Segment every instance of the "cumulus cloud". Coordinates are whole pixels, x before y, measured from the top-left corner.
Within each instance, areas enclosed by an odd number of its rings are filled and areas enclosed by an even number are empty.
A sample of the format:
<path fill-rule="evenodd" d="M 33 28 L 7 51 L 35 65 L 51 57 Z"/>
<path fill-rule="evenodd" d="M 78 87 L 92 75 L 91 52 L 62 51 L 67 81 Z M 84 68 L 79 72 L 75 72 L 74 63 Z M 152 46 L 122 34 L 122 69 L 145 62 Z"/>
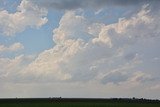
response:
<path fill-rule="evenodd" d="M 142 6 L 137 13 L 135 13 L 129 17 L 120 18 L 117 22 L 110 24 L 106 24 L 104 23 L 91 21 L 82 14 L 76 11 L 66 11 L 60 20 L 58 27 L 53 30 L 53 41 L 55 44 L 52 48 L 41 52 L 37 57 L 21 55 L 14 58 L 0 58 L 0 83 L 2 87 L 0 91 L 5 93 L 6 91 L 11 92 L 18 96 L 20 91 L 25 96 L 34 96 L 41 95 L 46 97 L 46 93 L 50 96 L 50 92 L 52 92 L 58 96 L 64 95 L 69 96 L 68 94 L 72 93 L 72 96 L 78 97 L 77 93 L 81 93 L 80 97 L 100 97 L 98 96 L 106 97 L 106 95 L 113 97 L 122 97 L 122 92 L 125 97 L 134 95 L 140 97 L 146 95 L 146 91 L 151 97 L 158 96 L 159 82 L 159 64 L 158 55 L 152 58 L 156 57 L 155 61 L 145 60 L 153 54 L 146 54 L 155 50 L 158 54 L 159 44 L 160 25 L 159 20 L 159 10 L 155 11 L 151 5 L 147 4 Z M 18 50 L 21 46 L 20 45 L 8 46 L 0 45 L 0 51 Z M 31 9 L 26 7 L 21 6 L 26 8 L 19 10 L 27 11 Z M 149 90 L 154 90 L 153 95 Z M 146 68 L 152 66 L 149 70 Z M 27 87 L 32 87 L 32 89 L 28 89 Z M 152 43 L 156 42 L 156 46 Z M 47 90 L 44 95 L 44 90 Z M 155 46 L 148 47 L 148 46 L 153 45 Z M 25 90 L 18 90 L 22 88 Z M 156 84 L 154 88 L 153 84 Z M 151 89 L 147 87 L 152 87 Z"/>
<path fill-rule="evenodd" d="M 57 44 L 51 49 L 47 50 L 43 52 L 31 63 L 23 70 L 24 76 L 28 75 L 34 78 L 34 80 L 39 81 L 91 81 L 96 79 L 104 83 L 111 82 L 116 83 L 121 81 L 122 82 L 128 81 L 131 77 L 134 81 L 144 80 L 149 77 L 142 75 L 138 76 L 134 76 L 134 71 L 133 70 L 138 64 L 142 62 L 138 53 L 130 53 L 126 52 L 132 47 L 132 45 L 139 41 L 146 39 L 155 35 L 156 34 L 151 32 L 158 32 L 158 29 L 155 27 L 160 25 L 153 22 L 158 18 L 155 16 L 150 16 L 150 10 L 147 5 L 143 5 L 141 10 L 137 14 L 133 15 L 130 19 L 121 19 L 116 23 L 108 25 L 101 23 L 95 23 L 91 22 L 81 15 L 77 15 L 75 11 L 67 11 L 61 19 L 59 23 L 59 27 L 53 30 L 54 35 L 53 36 L 53 41 Z M 116 68 L 117 68 L 117 72 L 111 72 Z M 125 65 L 129 66 L 126 68 L 124 68 Z M 130 66 L 126 65 L 130 62 Z M 119 68 L 117 67 L 122 67 L 123 69 Z M 142 79 L 136 79 L 140 77 Z M 122 73 L 125 71 L 125 74 Z M 95 29 L 95 25 L 97 25 Z"/>
<path fill-rule="evenodd" d="M 136 6 L 137 10 L 133 12 L 130 16 L 119 18 L 119 20 L 114 23 L 108 24 L 96 20 L 90 20 L 90 17 L 84 15 L 85 11 L 81 12 L 78 10 L 73 10 L 79 8 L 102 8 L 109 5 L 120 6 L 132 6 L 135 4 L 141 4 L 143 1 L 134 0 L 126 2 L 120 0 L 121 2 L 117 1 L 103 1 L 99 0 L 83 1 L 75 0 L 78 4 L 72 7 L 73 4 L 66 4 L 73 1 L 72 0 L 54 1 L 55 0 L 37 1 L 22 1 L 20 5 L 15 13 L 7 13 L 11 19 L 16 14 L 22 14 L 28 17 L 27 22 L 30 22 L 30 18 L 37 20 L 31 23 L 33 24 L 26 25 L 22 23 L 26 27 L 21 28 L 32 27 L 39 27 L 43 25 L 38 25 L 40 18 L 46 18 L 46 12 L 43 16 L 43 9 L 33 3 L 39 5 L 43 3 L 47 9 L 47 5 L 50 4 L 51 8 L 63 10 L 66 10 L 64 14 L 60 20 L 57 28 L 53 29 L 53 41 L 55 45 L 51 48 L 40 53 L 36 56 L 19 55 L 13 58 L 4 58 L 0 57 L 0 81 L 1 89 L 0 87 L 1 97 L 5 96 L 14 97 L 16 96 L 21 97 L 47 97 L 51 96 L 74 97 L 129 97 L 133 96 L 138 97 L 155 98 L 159 98 L 159 74 L 160 76 L 159 67 L 160 61 L 158 60 L 160 56 L 159 45 L 160 47 L 159 40 L 160 29 L 159 17 L 160 13 L 158 4 L 153 4 L 148 0 L 149 4 L 141 5 L 140 8 Z M 16 43 L 11 45 L 0 45 L 0 52 L 16 51 L 23 49 L 23 45 L 19 43 Z M 53 7 L 54 3 L 60 3 Z M 108 11 L 101 10 L 105 13 L 108 13 Z M 23 30 L 16 30 L 17 32 L 21 32 Z M 34 18 L 29 16 L 34 14 Z M 5 28 L 9 28 L 7 24 Z M 0 29 L 1 33 L 4 30 Z M 36 15 L 35 12 L 39 12 Z M 65 6 L 69 5 L 69 7 Z M 106 3 L 107 2 L 111 4 Z"/>
<path fill-rule="evenodd" d="M 12 52 L 17 51 L 25 48 L 24 47 L 21 43 L 17 42 L 19 43 L 15 43 L 9 46 L 1 45 L 0 46 L 0 52 Z"/>
<path fill-rule="evenodd" d="M 18 55 L 20 56 L 17 56 L 13 58 L 0 58 L 0 68 L 1 66 L 0 73 L 0 81 L 1 79 L 0 83 L 4 83 L 5 81 L 5 83 L 13 81 L 11 82 L 15 83 L 25 81 L 21 79 L 24 77 L 20 77 L 22 72 L 23 72 L 23 70 L 27 65 L 33 61 L 34 57 L 35 56 Z"/>
<path fill-rule="evenodd" d="M 4 34 L 5 35 L 10 36 L 16 34 L 17 32 L 21 32 L 25 30 L 25 28 L 30 27 L 34 27 L 38 28 L 45 24 L 46 22 L 47 24 L 48 19 L 46 18 L 47 14 L 47 10 L 43 8 L 41 8 L 34 4 L 30 1 L 24 0 L 22 0 L 20 4 L 17 8 L 17 11 L 14 13 L 10 13 L 6 10 L 0 10 L 0 33 Z"/>
<path fill-rule="evenodd" d="M 133 15 L 129 18 L 125 19 L 125 18 L 121 19 L 116 23 L 111 24 L 107 25 L 102 23 L 92 22 L 86 18 L 82 15 L 77 14 L 76 11 L 66 11 L 62 17 L 57 28 L 53 30 L 53 42 L 55 42 L 55 46 L 53 48 L 46 50 L 38 55 L 37 58 L 29 63 L 25 64 L 23 68 L 17 70 L 17 66 L 21 65 L 23 61 L 21 61 L 15 66 L 17 73 L 13 74 L 18 76 L 20 78 L 17 78 L 13 81 L 20 82 L 51 82 L 55 81 L 60 82 L 84 82 L 97 81 L 103 84 L 114 83 L 114 84 L 125 83 L 136 83 L 137 81 L 140 83 L 152 79 L 152 74 L 141 71 L 142 72 L 137 72 L 135 68 L 143 62 L 140 55 L 139 51 L 135 52 L 132 49 L 136 43 L 141 42 L 149 38 L 156 37 L 159 35 L 159 23 L 154 21 L 159 19 L 158 14 L 152 15 L 151 10 L 148 5 L 143 5 L 141 9 L 138 13 Z M 14 60 L 4 59 L 0 60 L 9 60 L 12 66 L 12 60 L 14 62 L 16 58 Z M 5 69 L 13 67 L 7 67 L 3 69 Z M 5 80 L 6 78 L 2 78 Z"/>

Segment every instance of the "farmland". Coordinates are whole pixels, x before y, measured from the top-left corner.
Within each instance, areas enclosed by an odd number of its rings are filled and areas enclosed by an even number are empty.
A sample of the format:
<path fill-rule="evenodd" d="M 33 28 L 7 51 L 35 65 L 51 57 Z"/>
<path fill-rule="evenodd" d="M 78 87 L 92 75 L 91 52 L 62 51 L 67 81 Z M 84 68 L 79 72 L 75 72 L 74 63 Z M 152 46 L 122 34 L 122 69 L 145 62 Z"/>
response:
<path fill-rule="evenodd" d="M 0 107 L 160 107 L 160 101 L 158 100 L 153 100 L 135 99 L 77 99 L 65 98 L 67 99 L 61 98 L 36 98 L 32 99 L 28 98 L 30 99 L 0 99 Z"/>

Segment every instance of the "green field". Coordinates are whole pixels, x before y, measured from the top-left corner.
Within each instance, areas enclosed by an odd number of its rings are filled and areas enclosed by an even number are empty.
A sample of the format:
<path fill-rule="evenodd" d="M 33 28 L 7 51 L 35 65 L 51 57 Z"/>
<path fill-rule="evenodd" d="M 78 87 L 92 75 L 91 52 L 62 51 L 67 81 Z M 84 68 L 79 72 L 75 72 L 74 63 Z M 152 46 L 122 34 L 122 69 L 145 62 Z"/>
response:
<path fill-rule="evenodd" d="M 0 104 L 0 107 L 160 107 L 160 104 L 152 103 L 153 104 L 147 103 L 144 104 L 140 103 L 104 103 L 88 102 L 68 102 L 52 103 L 40 103 L 36 102 L 38 103 L 4 103 Z"/>
<path fill-rule="evenodd" d="M 92 98 L 11 98 L 9 99 L 0 99 L 0 107 L 160 107 L 160 100 L 156 100 L 142 99 L 138 99 L 132 98 L 134 99 L 129 98 L 125 99 L 119 98 L 108 99 Z"/>

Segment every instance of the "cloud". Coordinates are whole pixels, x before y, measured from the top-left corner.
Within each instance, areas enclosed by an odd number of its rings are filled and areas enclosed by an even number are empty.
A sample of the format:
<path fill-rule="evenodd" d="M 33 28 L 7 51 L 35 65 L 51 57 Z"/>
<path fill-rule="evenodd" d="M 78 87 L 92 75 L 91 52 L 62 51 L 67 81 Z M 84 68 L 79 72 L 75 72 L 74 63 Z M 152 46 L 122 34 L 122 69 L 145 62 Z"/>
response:
<path fill-rule="evenodd" d="M 11 36 L 16 34 L 16 33 L 24 31 L 27 27 L 34 27 L 38 28 L 45 24 L 49 20 L 44 16 L 47 16 L 47 10 L 43 8 L 41 8 L 31 2 L 26 0 L 22 0 L 20 4 L 17 8 L 17 11 L 14 13 L 10 13 L 6 10 L 0 10 L 0 21 L 1 19 L 0 26 L 0 33 L 5 34 L 3 35 Z"/>
<path fill-rule="evenodd" d="M 44 81 L 42 82 L 51 81 L 66 81 L 70 82 L 77 81 L 91 81 L 96 79 L 99 81 L 109 81 L 115 83 L 121 81 L 128 81 L 133 75 L 134 69 L 137 65 L 137 63 L 141 63 L 140 57 L 138 53 L 127 53 L 137 41 L 143 41 L 146 37 L 151 38 L 156 35 L 152 31 L 157 32 L 158 29 L 153 29 L 160 24 L 155 24 L 154 21 L 158 18 L 154 16 L 150 16 L 150 10 L 147 5 L 143 5 L 140 11 L 129 19 L 121 19 L 116 23 L 108 25 L 101 23 L 95 23 L 88 20 L 83 16 L 76 14 L 76 11 L 67 11 L 62 17 L 59 23 L 59 27 L 53 30 L 53 40 L 56 44 L 54 47 L 41 53 L 33 62 L 26 67 L 23 71 L 25 71 L 23 75 L 29 75 L 25 78 L 32 77 L 36 81 Z M 123 69 L 121 69 L 117 72 L 112 73 L 112 71 L 120 66 L 124 66 L 128 64 L 128 62 L 132 64 L 127 68 L 125 70 L 127 73 L 126 75 L 122 75 Z M 126 71 L 128 70 L 132 71 L 131 73 Z M 99 75 L 106 75 L 105 77 Z M 97 26 L 95 29 L 95 24 Z"/>
<path fill-rule="evenodd" d="M 157 38 L 159 30 L 160 29 L 156 28 L 160 24 L 153 22 L 159 18 L 157 14 L 151 15 L 152 11 L 149 7 L 149 5 L 143 5 L 140 11 L 129 18 L 125 19 L 125 18 L 121 19 L 116 23 L 111 24 L 107 25 L 103 23 L 92 22 L 88 19 L 81 15 L 76 13 L 76 11 L 66 11 L 62 17 L 57 28 L 53 30 L 53 42 L 55 42 L 55 46 L 41 53 L 33 60 L 30 63 L 24 64 L 23 68 L 19 69 L 19 67 L 23 61 L 21 61 L 15 66 L 17 73 L 15 73 L 13 77 L 18 74 L 18 78 L 12 79 L 12 81 L 19 82 L 29 83 L 30 82 L 67 82 L 71 83 L 74 82 L 83 82 L 98 81 L 99 83 L 106 84 L 110 82 L 116 84 L 130 82 L 135 82 L 139 81 L 143 82 L 149 78 L 152 78 L 152 74 L 143 72 L 135 74 L 134 73 L 140 70 L 135 69 L 143 62 L 141 58 L 140 51 L 134 52 L 133 48 L 137 48 L 133 45 L 156 36 Z M 9 60 L 10 63 L 10 59 L 2 59 L 5 60 Z M 7 67 L 3 69 L 10 68 Z M 11 71 L 5 70 L 9 72 Z M 147 76 L 151 75 L 151 77 Z"/>
<path fill-rule="evenodd" d="M 12 52 L 17 51 L 25 48 L 24 47 L 22 44 L 18 42 L 19 43 L 15 43 L 7 47 L 8 46 L 0 45 L 0 52 Z"/>
<path fill-rule="evenodd" d="M 153 79 L 151 75 L 141 72 L 135 72 L 134 74 L 133 72 L 133 76 L 129 79 L 129 81 L 134 82 L 142 82 L 143 83 L 148 81 L 152 81 Z"/>
<path fill-rule="evenodd" d="M 150 87 L 151 90 L 160 90 L 160 85 L 159 84 L 155 84 L 157 85 Z"/>
<path fill-rule="evenodd" d="M 52 0 L 48 0 L 42 1 L 44 0 L 40 0 L 38 1 L 34 0 L 32 1 L 42 6 L 45 6 L 47 8 L 51 8 L 61 10 L 71 10 L 81 8 L 96 8 L 94 9 L 99 8 L 101 8 L 109 6 L 128 6 L 139 5 L 145 3 L 158 2 L 158 0 L 151 0 L 153 1 L 147 0 L 133 0 L 135 1 L 131 0 L 80 0 L 82 1 L 78 0 L 54 0 L 50 1 Z"/>
<path fill-rule="evenodd" d="M 61 96 L 90 97 L 128 97 L 132 96 L 141 97 L 148 97 L 148 93 L 151 98 L 159 97 L 159 85 L 157 85 L 159 82 L 159 63 L 156 59 L 156 63 L 147 59 L 151 57 L 154 50 L 156 54 L 158 54 L 159 44 L 160 25 L 159 20 L 159 11 L 154 11 L 155 8 L 148 4 L 141 6 L 138 12 L 134 13 L 129 17 L 120 18 L 117 22 L 111 24 L 107 24 L 95 21 L 89 19 L 82 14 L 76 11 L 65 11 L 65 13 L 60 20 L 59 25 L 56 29 L 53 29 L 53 42 L 56 44 L 51 48 L 42 52 L 37 57 L 21 55 L 14 58 L 0 58 L 0 80 L 2 96 L 6 96 L 5 92 L 9 95 L 23 95 L 28 97 L 43 96 L 47 97 L 53 95 Z M 11 46 L 0 46 L 2 47 L 8 48 Z M 158 86 L 153 87 L 154 83 Z M 12 92 L 12 94 L 8 94 L 7 92 Z M 153 58 L 158 57 L 160 56 L 153 56 Z M 155 90 L 152 92 L 149 90 Z"/>
<path fill-rule="evenodd" d="M 120 72 L 115 72 L 117 73 L 114 72 L 112 73 L 111 73 L 105 76 L 101 81 L 103 84 L 110 83 L 110 82 L 116 84 L 126 81 L 127 81 L 128 78 L 127 75 L 125 75 Z"/>
<path fill-rule="evenodd" d="M 23 72 L 23 69 L 27 67 L 27 65 L 33 61 L 34 57 L 35 56 L 20 55 L 18 56 L 17 56 L 13 58 L 0 58 L 0 68 L 1 66 L 0 73 L 0 81 L 1 79 L 0 83 L 5 83 L 9 82 L 14 83 L 20 82 L 19 83 L 22 81 L 25 81 L 21 79 L 24 77 L 20 77 L 22 72 Z"/>

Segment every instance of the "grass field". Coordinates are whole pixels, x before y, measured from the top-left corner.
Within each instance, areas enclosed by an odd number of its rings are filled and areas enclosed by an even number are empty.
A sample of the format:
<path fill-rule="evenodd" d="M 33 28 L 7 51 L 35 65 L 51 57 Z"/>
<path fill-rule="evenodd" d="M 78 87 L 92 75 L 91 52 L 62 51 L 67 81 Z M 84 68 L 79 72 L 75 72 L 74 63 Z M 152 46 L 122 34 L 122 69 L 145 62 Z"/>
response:
<path fill-rule="evenodd" d="M 5 100 L 1 99 L 0 102 L 0 107 L 160 107 L 160 102 L 158 101 L 144 100 L 140 100 L 120 99 L 108 99 L 110 100 L 106 99 L 9 99 Z"/>
<path fill-rule="evenodd" d="M 71 103 L 67 102 L 66 103 L 64 102 L 62 103 L 8 103 L 8 104 L 6 103 L 0 104 L 0 107 L 160 107 L 160 104 L 148 104 L 132 103 L 103 103 L 89 102 L 91 103 L 87 102 L 88 103 L 84 102 L 78 102 L 80 103 L 76 102 L 69 102 Z"/>

